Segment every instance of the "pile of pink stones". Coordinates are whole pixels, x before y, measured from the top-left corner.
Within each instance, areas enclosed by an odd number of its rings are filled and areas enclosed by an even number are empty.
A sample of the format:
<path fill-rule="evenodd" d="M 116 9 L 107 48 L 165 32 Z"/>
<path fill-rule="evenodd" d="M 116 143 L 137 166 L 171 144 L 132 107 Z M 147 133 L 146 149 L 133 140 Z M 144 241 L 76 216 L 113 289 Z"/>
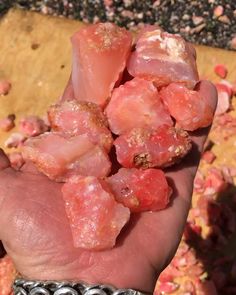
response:
<path fill-rule="evenodd" d="M 24 159 L 32 161 L 40 171 L 53 181 L 63 182 L 62 190 L 66 212 L 70 222 L 75 247 L 96 250 L 110 249 L 115 245 L 116 239 L 123 227 L 128 223 L 131 213 L 162 210 L 168 206 L 172 191 L 162 170 L 177 163 L 191 150 L 191 140 L 187 131 L 192 131 L 211 125 L 214 111 L 197 89 L 198 78 L 195 50 L 179 36 L 167 33 L 155 26 L 147 26 L 138 35 L 134 43 L 130 32 L 111 23 L 102 23 L 82 28 L 72 36 L 73 58 L 71 81 L 72 90 L 68 96 L 64 96 L 59 102 L 48 109 L 48 117 L 52 130 L 24 141 L 23 152 Z M 114 145 L 116 157 L 112 151 Z M 118 172 L 112 175 L 113 170 Z"/>

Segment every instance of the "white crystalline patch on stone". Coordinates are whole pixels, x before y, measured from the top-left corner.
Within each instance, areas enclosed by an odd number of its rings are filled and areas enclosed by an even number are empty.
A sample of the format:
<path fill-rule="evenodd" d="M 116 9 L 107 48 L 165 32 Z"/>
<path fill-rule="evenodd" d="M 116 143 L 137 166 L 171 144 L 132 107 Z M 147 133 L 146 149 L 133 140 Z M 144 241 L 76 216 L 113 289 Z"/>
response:
<path fill-rule="evenodd" d="M 175 59 L 180 61 L 184 61 L 182 59 L 182 55 L 185 49 L 184 43 L 174 38 L 165 37 L 163 40 L 164 41 L 160 43 L 160 48 L 167 51 L 168 54 Z"/>
<path fill-rule="evenodd" d="M 87 190 L 89 191 L 87 192 L 91 192 L 94 191 L 95 187 L 94 189 L 94 185 L 91 184 L 89 185 Z"/>
<path fill-rule="evenodd" d="M 164 58 L 166 60 L 174 61 L 184 63 L 183 56 L 183 54 L 185 50 L 185 43 L 181 40 L 172 37 L 166 36 L 162 36 L 160 30 L 153 30 L 155 31 L 145 33 L 143 38 L 140 39 L 137 44 L 137 48 L 136 49 L 137 53 L 142 53 L 142 57 L 145 61 L 146 60 L 153 58 L 154 59 L 160 57 Z M 145 54 L 148 47 L 147 44 L 148 41 L 151 46 L 152 41 L 153 42 L 157 42 L 158 41 L 160 42 L 159 46 L 162 50 L 166 51 L 166 55 L 159 52 L 155 54 Z M 144 39 L 145 43 L 145 44 L 141 45 L 141 44 Z"/>
<path fill-rule="evenodd" d="M 144 35 L 146 40 L 152 42 L 158 41 L 162 42 L 163 40 L 163 38 L 161 36 L 161 31 L 159 30 L 153 30 L 155 31 L 148 32 Z"/>

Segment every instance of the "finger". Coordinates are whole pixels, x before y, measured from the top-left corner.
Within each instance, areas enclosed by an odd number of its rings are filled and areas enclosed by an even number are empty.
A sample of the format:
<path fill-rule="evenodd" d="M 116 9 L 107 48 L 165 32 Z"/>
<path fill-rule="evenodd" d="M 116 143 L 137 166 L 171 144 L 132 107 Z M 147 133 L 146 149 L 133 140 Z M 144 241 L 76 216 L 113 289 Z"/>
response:
<path fill-rule="evenodd" d="M 10 162 L 8 158 L 2 149 L 0 147 L 0 170 L 3 170 L 11 166 Z"/>
<path fill-rule="evenodd" d="M 192 53 L 195 59 L 197 58 L 196 50 L 193 44 L 192 44 L 188 42 L 187 44 L 188 44 L 189 49 Z"/>
<path fill-rule="evenodd" d="M 62 102 L 66 100 L 73 100 L 75 99 L 73 87 L 72 83 L 71 74 L 67 84 L 62 96 L 61 95 L 60 102 Z"/>
<path fill-rule="evenodd" d="M 200 159 L 201 154 L 206 140 L 212 126 L 208 126 L 210 127 L 202 128 L 193 132 L 189 132 L 193 145 L 191 152 L 189 154 L 182 163 L 183 166 L 190 167 L 190 174 L 195 175 Z M 201 81 L 196 85 L 195 90 L 198 91 L 201 96 L 211 108 L 214 115 L 216 109 L 217 103 L 217 91 L 214 85 L 209 81 L 204 80 L 202 81 Z"/>
<path fill-rule="evenodd" d="M 217 103 L 217 91 L 215 85 L 209 81 L 205 80 L 204 80 L 202 81 L 201 81 L 196 85 L 195 90 L 199 92 L 199 93 L 204 99 L 211 108 L 214 114 L 216 109 Z M 191 133 L 191 136 L 193 141 L 199 148 L 199 150 L 202 150 L 206 139 L 208 134 L 210 130 L 210 126 L 209 128 L 205 128 Z"/>

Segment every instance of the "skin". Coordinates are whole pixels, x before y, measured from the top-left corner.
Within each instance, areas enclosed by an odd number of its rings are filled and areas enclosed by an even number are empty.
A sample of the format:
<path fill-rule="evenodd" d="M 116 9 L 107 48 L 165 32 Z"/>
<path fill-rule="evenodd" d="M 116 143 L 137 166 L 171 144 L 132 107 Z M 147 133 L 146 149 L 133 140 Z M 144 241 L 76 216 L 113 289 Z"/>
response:
<path fill-rule="evenodd" d="M 25 277 L 30 279 L 63 280 L 80 280 L 91 283 L 102 283 L 111 284 L 119 288 L 132 288 L 149 293 L 153 292 L 156 280 L 161 271 L 166 267 L 173 257 L 180 241 L 191 203 L 193 182 L 202 149 L 210 128 L 206 128 L 191 134 L 194 145 L 191 153 L 177 166 L 167 171 L 168 179 L 174 190 L 171 204 L 167 209 L 153 213 L 147 212 L 133 216 L 130 223 L 124 229 L 118 238 L 116 245 L 113 249 L 99 252 L 87 251 L 73 247 L 72 237 L 68 220 L 65 213 L 61 191 L 61 184 L 53 182 L 43 175 L 36 171 L 34 167 L 27 163 L 20 172 L 11 169 L 9 161 L 3 151 L 0 152 L 0 237 L 6 251 L 12 258 L 18 271 Z M 205 96 L 211 106 L 215 110 L 217 98 L 215 87 L 209 81 L 202 81 L 198 86 L 198 91 Z M 67 92 L 69 85 L 64 93 L 72 93 L 71 91 Z"/>

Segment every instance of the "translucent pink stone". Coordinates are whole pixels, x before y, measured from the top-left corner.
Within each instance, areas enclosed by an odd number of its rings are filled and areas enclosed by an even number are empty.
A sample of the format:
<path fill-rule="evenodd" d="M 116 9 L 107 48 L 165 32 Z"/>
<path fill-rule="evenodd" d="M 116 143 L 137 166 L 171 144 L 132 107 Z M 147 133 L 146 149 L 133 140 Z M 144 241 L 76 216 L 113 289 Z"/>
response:
<path fill-rule="evenodd" d="M 114 90 L 112 96 L 111 100 L 108 105 L 105 111 L 108 118 L 109 125 L 112 132 L 116 134 L 122 134 L 134 128 L 140 127 L 145 128 L 156 128 L 164 124 L 171 126 L 173 123 L 169 113 L 165 106 L 163 104 L 159 96 L 156 88 L 151 81 L 147 81 L 143 79 L 139 78 L 135 78 L 132 80 L 127 82 Z"/>
<path fill-rule="evenodd" d="M 180 82 L 185 83 L 188 87 L 193 88 L 196 83 L 199 79 L 196 64 L 196 57 L 194 48 L 186 42 L 183 38 L 178 35 L 170 34 L 161 30 L 159 27 L 149 26 L 140 32 L 137 42 L 135 51 L 131 55 L 127 67 L 130 74 L 134 77 L 141 77 L 155 81 L 157 86 L 161 86 L 166 85 L 172 82 Z"/>
<path fill-rule="evenodd" d="M 58 181 L 65 181 L 69 177 L 80 174 L 85 175 L 91 175 L 99 177 L 103 177 L 109 174 L 111 165 L 110 161 L 108 156 L 102 148 L 93 144 L 86 135 L 81 135 L 69 138 L 67 138 L 60 134 L 56 133 L 46 133 L 37 137 L 31 138 L 26 141 L 23 148 L 23 155 L 25 159 L 30 160 L 36 165 L 39 170 L 45 174 L 51 179 Z"/>
<path fill-rule="evenodd" d="M 95 144 L 97 144 L 103 147 L 108 151 L 109 151 L 113 143 L 113 139 L 110 131 L 107 127 L 108 123 L 100 107 L 93 103 L 89 102 L 81 102 L 73 100 L 74 101 L 65 101 L 61 103 L 56 104 L 50 107 L 48 111 L 48 116 L 51 126 L 53 130 L 69 134 L 72 136 L 76 135 L 87 134 L 90 140 Z"/>
<path fill-rule="evenodd" d="M 124 167 L 130 168 L 133 167 L 145 168 L 156 167 L 165 167 L 170 166 L 178 162 L 188 153 L 191 148 L 191 140 L 186 131 L 163 125 L 155 130 L 150 130 L 142 128 L 135 128 L 128 132 L 120 136 L 115 140 L 114 144 L 116 148 L 117 160 Z"/>
<path fill-rule="evenodd" d="M 190 90 L 184 86 L 180 84 L 173 83 L 164 88 L 160 91 L 160 95 L 164 103 L 167 107 L 172 117 L 174 117 L 179 126 L 185 130 L 192 131 L 200 128 L 209 126 L 212 122 L 214 115 L 214 110 L 212 106 L 207 102 L 206 98 L 196 91 Z"/>
<path fill-rule="evenodd" d="M 130 215 L 130 211 L 121 204 L 117 203 L 114 198 L 105 182 L 94 177 L 84 177 L 79 176 L 70 178 L 68 182 L 62 186 L 62 190 L 66 211 L 71 227 L 74 244 L 75 247 L 83 248 L 93 250 L 102 250 L 111 248 L 115 245 L 116 239 L 124 225 L 128 222 Z"/>
<path fill-rule="evenodd" d="M 77 99 L 81 101 L 90 101 L 102 106 L 107 102 L 116 83 L 120 78 L 126 65 L 127 60 L 131 50 L 132 40 L 132 36 L 130 32 L 111 23 L 99 23 L 82 28 L 72 36 L 73 57 L 72 74 L 72 81 L 75 97 Z"/>
<path fill-rule="evenodd" d="M 162 170 L 154 169 L 140 170 L 135 168 L 129 169 L 125 168 L 121 168 L 117 174 L 113 175 L 106 180 L 110 185 L 113 192 L 116 200 L 120 203 L 129 208 L 131 212 L 154 211 L 160 210 L 165 208 L 169 202 L 171 191 L 164 174 Z"/>

